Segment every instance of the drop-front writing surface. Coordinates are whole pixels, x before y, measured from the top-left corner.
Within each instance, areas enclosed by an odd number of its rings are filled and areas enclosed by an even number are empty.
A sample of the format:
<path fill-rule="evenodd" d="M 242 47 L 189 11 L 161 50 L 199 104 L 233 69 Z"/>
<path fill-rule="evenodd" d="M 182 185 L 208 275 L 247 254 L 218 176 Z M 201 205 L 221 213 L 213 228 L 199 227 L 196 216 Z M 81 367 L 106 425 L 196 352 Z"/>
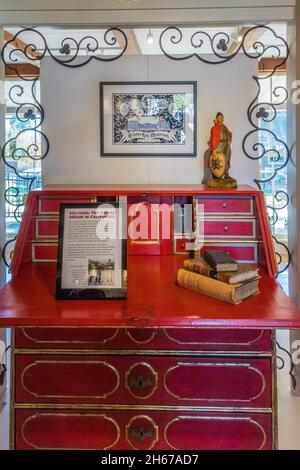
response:
<path fill-rule="evenodd" d="M 275 280 L 276 269 L 272 241 L 262 193 L 248 186 L 243 186 L 234 191 L 211 191 L 202 186 L 177 185 L 147 186 L 113 186 L 107 185 L 87 187 L 79 185 L 75 188 L 55 186 L 43 191 L 32 191 L 28 197 L 11 267 L 13 278 L 0 292 L 1 309 L 0 316 L 0 326 L 113 326 L 130 327 L 142 325 L 146 327 L 161 326 L 229 327 L 296 328 L 300 326 L 300 316 L 297 308 L 284 293 Z M 197 196 L 196 204 L 203 204 L 206 223 L 205 242 L 209 247 L 230 249 L 240 257 L 252 256 L 252 249 L 256 253 L 253 260 L 259 262 L 261 269 L 260 293 L 233 307 L 217 300 L 181 289 L 176 284 L 177 269 L 182 266 L 184 256 L 171 254 L 169 249 L 176 251 L 182 241 L 179 234 L 161 253 L 168 253 L 161 256 L 134 255 L 128 257 L 128 299 L 109 301 L 56 301 L 54 296 L 57 244 L 57 221 L 60 202 L 85 202 L 99 200 L 107 201 L 126 194 L 133 198 L 155 199 L 160 194 L 169 199 Z M 226 227 L 227 231 L 222 238 L 222 228 Z"/>

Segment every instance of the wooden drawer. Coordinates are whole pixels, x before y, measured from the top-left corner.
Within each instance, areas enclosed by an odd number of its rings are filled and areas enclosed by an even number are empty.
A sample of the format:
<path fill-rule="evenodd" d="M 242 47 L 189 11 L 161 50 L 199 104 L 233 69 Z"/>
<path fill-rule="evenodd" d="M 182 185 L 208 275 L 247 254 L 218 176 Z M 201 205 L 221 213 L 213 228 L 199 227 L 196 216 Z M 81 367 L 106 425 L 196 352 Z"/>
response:
<path fill-rule="evenodd" d="M 39 197 L 38 202 L 38 213 L 42 215 L 59 214 L 60 204 L 65 203 L 88 203 L 95 202 L 93 197 L 82 197 L 79 196 L 75 197 Z M 103 196 L 98 198 L 99 202 L 112 202 L 116 201 L 116 196 Z"/>
<path fill-rule="evenodd" d="M 218 219 L 211 218 L 203 220 L 197 219 L 197 238 L 203 238 L 205 239 L 214 238 L 229 239 L 227 238 L 250 239 L 256 239 L 256 219 Z"/>
<path fill-rule="evenodd" d="M 176 238 L 178 239 L 174 239 L 174 253 L 177 254 L 184 254 L 186 255 L 190 250 L 191 252 L 191 240 L 187 238 Z"/>
<path fill-rule="evenodd" d="M 253 197 L 249 196 L 200 196 L 196 198 L 196 215 L 208 214 L 220 215 L 221 214 L 248 215 L 253 215 Z"/>
<path fill-rule="evenodd" d="M 266 358 L 262 359 L 253 359 L 169 357 L 99 356 L 57 355 L 16 355 L 16 403 L 91 403 L 128 404 L 144 403 L 160 405 L 187 405 L 250 408 L 271 408 L 271 360 Z"/>
<path fill-rule="evenodd" d="M 42 215 L 55 214 L 59 215 L 60 205 L 62 203 L 88 203 L 92 202 L 92 198 L 86 198 L 88 197 L 83 198 L 77 197 L 72 198 L 68 197 L 64 198 L 62 197 L 58 198 L 52 197 L 40 197 L 38 201 L 38 213 Z"/>
<path fill-rule="evenodd" d="M 56 262 L 57 260 L 57 252 L 58 248 L 57 243 L 32 243 L 32 262 Z"/>
<path fill-rule="evenodd" d="M 58 219 L 49 219 L 51 218 L 45 219 L 41 219 L 37 218 L 36 221 L 35 234 L 36 238 L 57 238 L 58 236 L 58 226 L 59 222 Z"/>
<path fill-rule="evenodd" d="M 219 243 L 211 242 L 212 243 L 204 242 L 203 246 L 200 250 L 201 257 L 203 254 L 203 249 L 207 248 L 208 249 L 218 250 L 222 250 L 226 252 L 234 259 L 238 262 L 241 263 L 258 264 L 258 252 L 257 243 L 243 243 L 227 242 L 223 241 Z"/>
<path fill-rule="evenodd" d="M 116 349 L 127 350 L 165 350 L 178 351 L 182 350 L 189 351 L 244 351 L 271 352 L 272 348 L 271 332 L 267 330 L 247 329 L 236 330 L 232 329 L 205 329 L 189 328 L 149 329 L 143 328 L 139 329 L 95 328 L 69 328 L 65 327 L 57 328 L 45 328 L 28 327 L 15 329 L 15 342 L 16 348 L 25 349 L 69 349 L 112 350 Z"/>
<path fill-rule="evenodd" d="M 106 449 L 125 450 L 147 450 L 151 449 L 162 450 L 168 449 L 189 450 L 272 450 L 272 418 L 271 414 L 244 413 L 240 414 L 228 413 L 199 413 L 182 411 L 122 410 L 124 411 L 107 409 L 99 411 L 93 410 L 34 410 L 26 410 L 18 409 L 16 413 L 16 443 L 15 448 L 19 450 L 40 449 L 55 449 L 102 450 Z"/>

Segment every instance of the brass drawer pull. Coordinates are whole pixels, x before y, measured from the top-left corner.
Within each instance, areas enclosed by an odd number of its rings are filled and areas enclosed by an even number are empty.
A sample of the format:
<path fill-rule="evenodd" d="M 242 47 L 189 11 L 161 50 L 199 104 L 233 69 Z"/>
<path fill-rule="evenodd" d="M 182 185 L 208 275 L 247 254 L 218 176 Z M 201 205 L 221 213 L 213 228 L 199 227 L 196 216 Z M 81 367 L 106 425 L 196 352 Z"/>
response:
<path fill-rule="evenodd" d="M 152 387 L 153 385 L 152 379 L 150 377 L 146 378 L 145 378 L 143 374 L 139 374 L 131 379 L 129 383 L 129 384 L 132 388 L 136 388 L 140 390 L 141 390 L 147 387 Z"/>
<path fill-rule="evenodd" d="M 154 434 L 152 430 L 150 429 L 146 429 L 142 426 L 138 426 L 140 427 L 133 428 L 130 433 L 131 437 L 135 437 L 136 438 L 142 443 L 148 438 L 153 438 L 154 436 Z"/>

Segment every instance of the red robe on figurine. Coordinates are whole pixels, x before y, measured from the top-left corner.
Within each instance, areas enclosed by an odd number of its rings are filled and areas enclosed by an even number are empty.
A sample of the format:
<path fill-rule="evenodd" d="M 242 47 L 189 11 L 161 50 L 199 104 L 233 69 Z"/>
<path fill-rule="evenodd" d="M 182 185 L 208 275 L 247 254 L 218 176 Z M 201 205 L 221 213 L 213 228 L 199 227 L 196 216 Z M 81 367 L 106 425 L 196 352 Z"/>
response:
<path fill-rule="evenodd" d="M 224 176 L 226 177 L 230 176 L 228 174 L 230 166 L 231 154 L 231 150 L 232 134 L 224 123 L 224 117 L 222 113 L 218 113 L 216 117 L 215 123 L 211 130 L 211 140 L 210 142 L 212 154 L 223 154 L 225 158 L 226 164 L 224 172 Z"/>
<path fill-rule="evenodd" d="M 232 132 L 230 131 L 229 130 L 225 124 L 223 124 L 215 123 L 211 130 L 211 142 L 210 140 L 211 146 L 211 151 L 217 150 L 221 140 L 221 132 L 222 128 L 226 128 L 225 129 L 228 134 L 229 140 L 230 145 L 232 141 Z"/>

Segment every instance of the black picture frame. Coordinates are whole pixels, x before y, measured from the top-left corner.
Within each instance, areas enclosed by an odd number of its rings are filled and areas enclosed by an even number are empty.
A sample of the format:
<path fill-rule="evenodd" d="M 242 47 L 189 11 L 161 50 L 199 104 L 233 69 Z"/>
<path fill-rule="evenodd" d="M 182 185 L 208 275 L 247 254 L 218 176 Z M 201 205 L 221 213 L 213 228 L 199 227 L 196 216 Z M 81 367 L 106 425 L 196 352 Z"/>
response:
<path fill-rule="evenodd" d="M 126 204 L 115 202 L 104 203 L 66 203 L 60 205 L 59 224 L 58 247 L 56 282 L 56 299 L 61 300 L 102 300 L 127 299 L 127 211 Z M 121 209 L 122 212 L 121 229 L 117 232 L 122 234 L 122 238 L 119 239 L 121 256 L 117 263 L 111 261 L 111 269 L 114 269 L 116 264 L 120 266 L 121 272 L 121 287 L 105 287 L 101 286 L 100 279 L 96 288 L 93 282 L 90 287 L 78 288 L 65 288 L 62 283 L 64 264 L 64 245 L 66 210 L 89 210 L 93 209 L 97 210 L 100 205 L 102 209 L 109 208 Z M 96 261 L 95 261 L 88 260 L 87 272 L 88 282 L 91 277 L 89 273 L 90 267 L 90 261 L 94 264 L 94 270 Z M 88 218 L 85 223 L 89 223 Z M 99 265 L 96 269 L 100 269 Z M 100 260 L 96 262 L 99 264 Z"/>
<path fill-rule="evenodd" d="M 130 81 L 114 82 L 100 82 L 100 156 L 105 157 L 195 157 L 197 153 L 197 81 Z"/>

